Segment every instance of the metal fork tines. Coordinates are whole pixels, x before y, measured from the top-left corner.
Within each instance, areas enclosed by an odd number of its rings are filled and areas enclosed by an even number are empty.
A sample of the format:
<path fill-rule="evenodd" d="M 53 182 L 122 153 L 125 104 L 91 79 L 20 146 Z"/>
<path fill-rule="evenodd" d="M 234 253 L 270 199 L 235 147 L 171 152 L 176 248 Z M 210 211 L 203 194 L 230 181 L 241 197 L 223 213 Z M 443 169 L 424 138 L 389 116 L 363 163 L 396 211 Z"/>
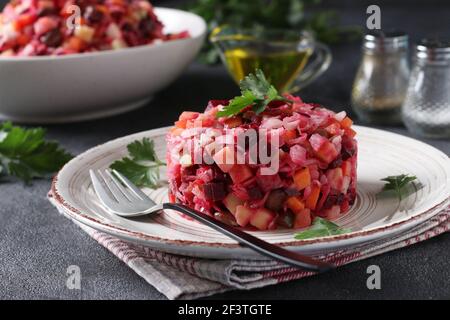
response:
<path fill-rule="evenodd" d="M 158 205 L 154 202 L 143 192 L 126 178 L 117 172 L 108 170 L 100 171 L 89 170 L 94 189 L 103 205 L 111 211 L 121 216 L 128 217 L 136 217 L 151 213 L 162 209 L 162 205 Z"/>
<path fill-rule="evenodd" d="M 239 242 L 240 244 L 248 247 L 261 254 L 271 258 L 288 264 L 297 267 L 316 272 L 323 272 L 334 268 L 334 265 L 314 259 L 283 248 L 274 244 L 269 243 L 244 231 L 224 223 L 184 205 L 171 203 L 157 204 L 153 201 L 143 192 L 124 176 L 118 172 L 113 170 L 97 171 L 90 170 L 90 174 L 94 188 L 101 202 L 109 211 L 120 216 L 129 218 L 158 213 L 165 209 L 175 210 L 188 216 Z"/>

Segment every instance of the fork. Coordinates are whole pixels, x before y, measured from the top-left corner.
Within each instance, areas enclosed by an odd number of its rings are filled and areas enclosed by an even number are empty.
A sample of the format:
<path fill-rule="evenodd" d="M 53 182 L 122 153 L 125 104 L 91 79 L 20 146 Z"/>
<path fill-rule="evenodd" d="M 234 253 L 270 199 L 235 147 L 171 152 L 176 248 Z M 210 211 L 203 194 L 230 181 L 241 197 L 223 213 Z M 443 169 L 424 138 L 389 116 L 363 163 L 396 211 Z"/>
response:
<path fill-rule="evenodd" d="M 110 212 L 123 217 L 130 218 L 148 215 L 156 214 L 165 209 L 175 210 L 188 216 L 237 241 L 241 244 L 252 249 L 260 254 L 295 267 L 314 272 L 326 272 L 336 267 L 332 264 L 313 259 L 313 258 L 290 251 L 276 245 L 272 244 L 232 226 L 228 225 L 209 216 L 181 204 L 169 203 L 157 204 L 127 178 L 116 170 L 111 170 L 98 171 L 90 170 L 90 175 L 94 189 L 101 202 Z"/>

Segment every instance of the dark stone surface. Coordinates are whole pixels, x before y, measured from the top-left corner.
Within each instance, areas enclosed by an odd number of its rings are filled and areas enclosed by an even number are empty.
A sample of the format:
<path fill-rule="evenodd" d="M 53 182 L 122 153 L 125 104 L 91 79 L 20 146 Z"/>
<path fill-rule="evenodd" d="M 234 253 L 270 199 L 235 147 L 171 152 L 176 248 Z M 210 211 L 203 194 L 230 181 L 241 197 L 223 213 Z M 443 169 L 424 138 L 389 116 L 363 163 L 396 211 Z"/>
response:
<path fill-rule="evenodd" d="M 36 181 L 28 187 L 19 182 L 0 184 L 0 299 L 162 299 L 162 295 L 72 223 L 58 214 L 45 198 L 50 185 L 50 181 Z M 415 299 L 450 298 L 450 233 L 423 243 L 346 266 L 332 273 L 248 292 L 231 292 L 213 297 L 219 299 L 371 299 Z M 209 98 L 227 98 L 239 92 L 222 67 L 209 68 L 194 64 L 169 88 L 159 94 L 149 106 L 121 116 L 96 121 L 65 125 L 48 126 L 49 137 L 58 140 L 73 153 L 77 154 L 93 146 L 124 135 L 171 124 L 183 109 L 201 110 Z M 355 44 L 333 47 L 334 61 L 331 69 L 318 81 L 302 92 L 304 100 L 322 103 L 336 110 L 349 110 L 349 94 L 353 77 L 359 60 L 359 46 Z M 449 35 L 448 23 L 450 14 L 450 6 L 442 1 L 435 1 L 436 5 L 432 6 L 426 1 L 414 1 L 414 6 L 405 1 L 396 1 L 396 6 L 382 8 L 386 24 L 406 30 L 417 39 L 427 34 L 442 33 Z M 69 265 L 79 265 L 82 272 L 82 291 L 71 291 L 66 288 L 66 270 Z M 382 273 L 382 290 L 372 292 L 366 288 L 367 267 L 373 264 L 380 266 Z M 343 20 L 355 23 L 363 21 L 364 5 L 351 5 L 349 1 L 345 1 L 346 7 L 342 9 Z M 424 140 L 450 155 L 450 142 Z M 403 127 L 391 127 L 385 129 L 409 135 Z"/>

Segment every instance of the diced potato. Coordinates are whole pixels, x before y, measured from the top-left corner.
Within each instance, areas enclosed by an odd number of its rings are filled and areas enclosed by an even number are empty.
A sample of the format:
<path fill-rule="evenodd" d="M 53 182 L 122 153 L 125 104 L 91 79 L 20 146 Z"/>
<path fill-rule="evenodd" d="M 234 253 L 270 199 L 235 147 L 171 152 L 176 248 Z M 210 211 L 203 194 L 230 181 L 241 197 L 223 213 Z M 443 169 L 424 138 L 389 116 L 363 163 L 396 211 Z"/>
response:
<path fill-rule="evenodd" d="M 213 158 L 215 162 L 223 172 L 228 173 L 233 167 L 235 163 L 234 155 L 234 151 L 231 147 L 227 146 L 214 154 Z"/>
<path fill-rule="evenodd" d="M 244 227 L 248 225 L 252 216 L 254 213 L 252 210 L 242 205 L 240 205 L 236 207 L 236 211 L 235 216 L 237 223 L 242 227 Z"/>
<path fill-rule="evenodd" d="M 260 208 L 256 210 L 256 211 L 252 216 L 250 220 L 250 224 L 260 230 L 266 230 L 268 229 L 270 224 L 275 218 L 275 214 L 269 210 L 265 208 Z"/>
<path fill-rule="evenodd" d="M 233 193 L 230 193 L 223 201 L 224 204 L 227 209 L 234 215 L 236 214 L 236 208 L 239 206 L 244 204 L 244 202 Z"/>
<path fill-rule="evenodd" d="M 298 229 L 299 228 L 304 228 L 310 226 L 312 222 L 310 210 L 306 208 L 302 210 L 297 214 L 295 215 L 294 228 Z"/>
<path fill-rule="evenodd" d="M 95 29 L 85 25 L 82 25 L 78 27 L 74 29 L 76 30 L 75 31 L 74 34 L 81 39 L 86 42 L 89 43 L 92 41 L 95 31 Z"/>

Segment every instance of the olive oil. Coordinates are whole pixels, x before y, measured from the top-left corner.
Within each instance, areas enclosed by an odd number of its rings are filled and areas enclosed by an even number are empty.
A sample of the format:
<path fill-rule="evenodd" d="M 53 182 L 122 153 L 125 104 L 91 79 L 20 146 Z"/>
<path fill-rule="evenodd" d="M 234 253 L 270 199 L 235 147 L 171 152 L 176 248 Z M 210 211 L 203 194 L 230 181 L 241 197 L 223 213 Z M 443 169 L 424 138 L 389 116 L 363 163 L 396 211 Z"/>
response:
<path fill-rule="evenodd" d="M 267 52 L 269 53 L 256 52 L 248 48 L 233 48 L 225 51 L 224 56 L 227 67 L 237 84 L 246 76 L 251 73 L 254 73 L 256 69 L 261 69 L 265 74 L 268 79 L 280 92 L 284 92 L 288 91 L 291 85 L 304 68 L 311 54 L 310 50 L 301 51 L 297 51 Z"/>

